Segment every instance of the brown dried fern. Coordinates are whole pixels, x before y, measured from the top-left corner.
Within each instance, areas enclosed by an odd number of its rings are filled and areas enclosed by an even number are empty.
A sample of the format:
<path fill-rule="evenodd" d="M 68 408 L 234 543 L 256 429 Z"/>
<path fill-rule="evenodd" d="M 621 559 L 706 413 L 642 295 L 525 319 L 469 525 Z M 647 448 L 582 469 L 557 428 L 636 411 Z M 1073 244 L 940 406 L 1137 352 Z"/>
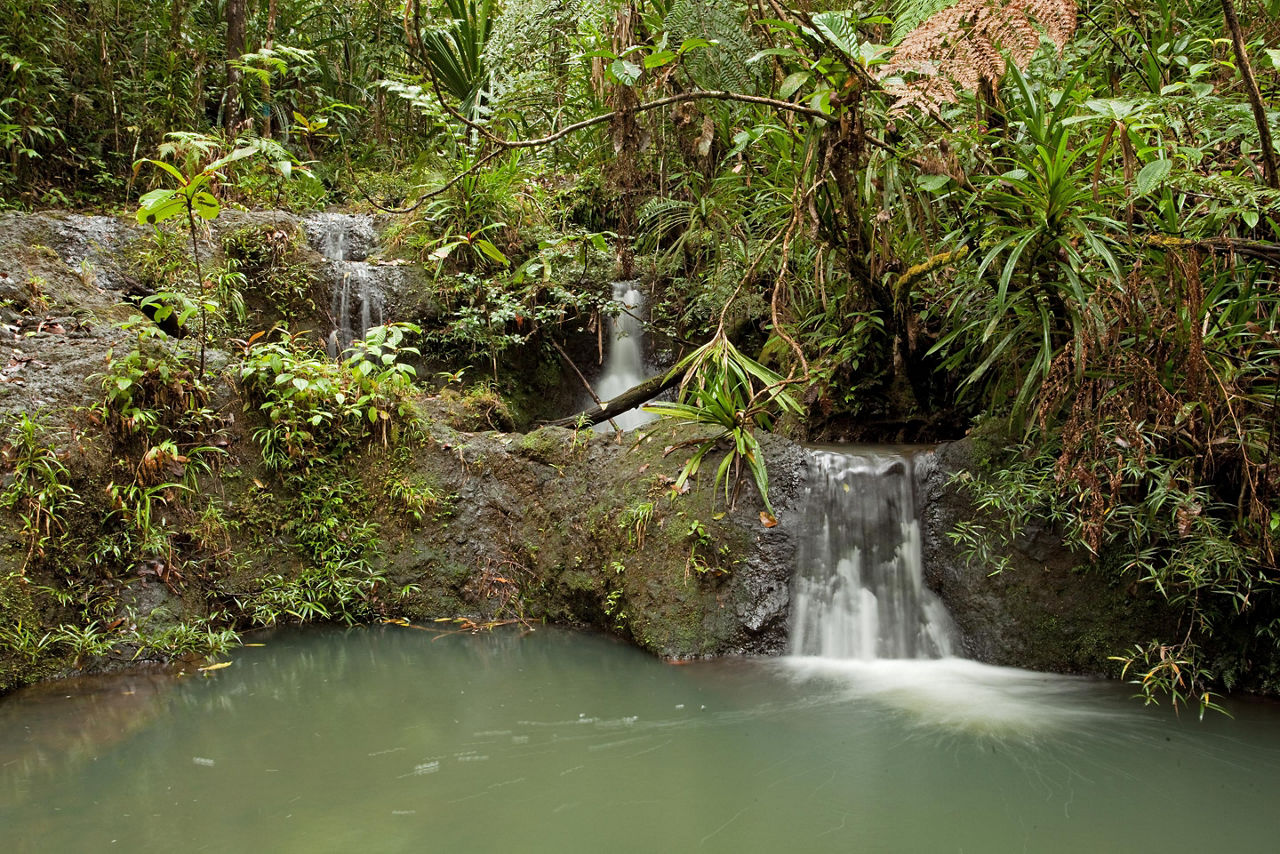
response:
<path fill-rule="evenodd" d="M 930 17 L 903 38 L 890 61 L 877 72 L 881 80 L 902 76 L 905 84 L 888 84 L 885 89 L 899 98 L 897 110 L 913 107 L 932 109 L 945 102 L 957 102 L 959 89 L 977 91 L 985 85 L 995 86 L 1006 70 L 1005 54 L 1018 67 L 1023 69 L 1045 37 L 1061 49 L 1076 30 L 1077 3 L 1073 0 L 961 0 Z"/>

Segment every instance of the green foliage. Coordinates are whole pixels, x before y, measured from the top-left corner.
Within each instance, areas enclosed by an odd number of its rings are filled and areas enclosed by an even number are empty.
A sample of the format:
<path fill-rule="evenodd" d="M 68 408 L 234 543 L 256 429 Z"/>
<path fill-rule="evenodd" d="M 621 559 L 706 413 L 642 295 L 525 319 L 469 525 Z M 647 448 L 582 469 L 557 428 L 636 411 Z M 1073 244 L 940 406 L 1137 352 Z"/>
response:
<path fill-rule="evenodd" d="M 384 581 L 383 571 L 375 566 L 378 527 L 361 508 L 369 506 L 369 497 L 361 485 L 334 471 L 316 468 L 305 472 L 286 472 L 285 485 L 295 493 L 288 518 L 273 520 L 277 531 L 291 540 L 303 566 L 294 573 L 271 573 L 259 578 L 252 592 L 236 597 L 237 608 L 254 625 L 272 625 L 282 621 L 341 621 L 350 624 L 373 616 L 375 591 Z"/>
<path fill-rule="evenodd" d="M 24 412 L 11 427 L 2 452 L 3 465 L 9 473 L 7 485 L 0 494 L 0 507 L 15 512 L 23 524 L 20 535 L 27 543 L 26 563 L 43 558 L 47 544 L 66 531 L 66 514 L 69 509 L 82 503 L 70 481 L 70 473 L 47 433 L 37 422 Z"/>
<path fill-rule="evenodd" d="M 1203 667 L 1199 653 L 1194 644 L 1186 643 L 1175 647 L 1152 642 L 1144 645 L 1136 645 L 1125 655 L 1111 658 L 1123 665 L 1121 677 L 1128 676 L 1132 670 L 1136 678 L 1131 680 L 1139 689 L 1139 695 L 1147 705 L 1158 703 L 1161 697 L 1167 698 L 1171 706 L 1176 710 L 1195 703 L 1200 719 L 1209 710 L 1226 713 L 1215 701 L 1209 685 L 1213 675 Z"/>
<path fill-rule="evenodd" d="M 427 62 L 440 86 L 461 104 L 462 111 L 473 119 L 484 113 L 486 88 L 489 83 L 490 73 L 485 63 L 485 48 L 489 38 L 497 4 L 492 0 L 444 0 L 449 16 L 442 24 L 428 26 L 420 35 Z"/>
<path fill-rule="evenodd" d="M 727 89 L 740 92 L 754 92 L 758 67 L 748 63 L 758 48 L 746 30 L 744 7 L 726 0 L 673 0 L 668 5 L 663 23 L 672 44 L 680 45 L 690 39 L 698 39 L 706 46 L 691 53 L 683 64 L 684 70 L 696 85 L 705 89 Z"/>
<path fill-rule="evenodd" d="M 286 224 L 259 226 L 248 226 L 229 231 L 222 236 L 222 248 L 227 259 L 229 273 L 242 277 L 245 286 L 265 299 L 278 314 L 286 317 L 299 311 L 315 311 L 313 292 L 315 286 L 310 268 L 301 256 L 302 236 L 300 230 Z M 228 294 L 219 300 L 225 304 L 231 304 L 235 301 Z"/>
<path fill-rule="evenodd" d="M 337 455 L 367 435 L 386 443 L 404 418 L 414 415 L 410 401 L 416 369 L 399 359 L 419 352 L 403 343 L 407 335 L 421 332 L 413 324 L 394 324 L 370 329 L 364 340 L 354 343 L 351 354 L 340 363 L 332 360 L 305 337 L 282 334 L 278 341 L 250 341 L 239 372 L 241 381 L 269 423 L 254 432 L 266 462 L 274 470 L 305 469 L 327 457 Z"/>
<path fill-rule="evenodd" d="M 683 468 L 674 486 L 678 492 L 699 470 L 703 460 L 725 438 L 731 446 L 717 469 L 715 487 L 723 485 L 726 502 L 731 501 L 729 471 L 735 473 L 732 482 L 736 485 L 744 462 L 752 475 L 767 513 L 772 517 L 773 509 L 768 496 L 768 477 L 766 465 L 754 430 L 771 426 L 775 411 L 799 412 L 800 408 L 785 389 L 785 379 L 739 352 L 721 332 L 709 342 L 689 355 L 672 369 L 672 375 L 684 372 L 679 402 L 650 404 L 644 407 L 646 411 L 688 422 L 718 427 L 720 431 L 711 438 L 699 441 L 697 448 Z"/>
<path fill-rule="evenodd" d="M 643 550 L 648 527 L 652 520 L 656 509 L 654 503 L 650 501 L 643 501 L 634 503 L 625 508 L 620 517 L 618 524 L 620 528 L 626 530 L 629 544 Z"/>
<path fill-rule="evenodd" d="M 961 385 L 981 387 L 984 399 L 1010 399 L 1014 414 L 1025 415 L 1064 347 L 1082 348 L 1085 341 L 1099 337 L 1104 321 L 1095 310 L 1099 288 L 1119 288 L 1123 277 L 1112 247 L 1123 225 L 1091 204 L 1099 189 L 1090 185 L 1080 164 L 1102 141 L 1095 136 L 1073 142 L 1065 120 L 1072 103 L 1063 96 L 1052 110 L 1045 110 L 1017 68 L 1009 70 L 1019 89 L 1018 109 L 1009 111 L 1027 137 L 996 168 L 1002 172 L 985 180 L 971 203 L 986 216 L 978 236 L 983 256 L 972 274 L 964 276 L 951 299 L 951 331 L 935 345 L 935 352 L 946 351 L 945 367 L 974 366 Z"/>
<path fill-rule="evenodd" d="M 142 319 L 128 325 L 135 335 L 133 347 L 119 357 L 111 350 L 108 369 L 101 377 L 103 400 L 96 410 L 111 435 L 120 441 L 139 436 L 147 447 L 152 440 L 172 440 L 185 445 L 201 442 L 217 425 L 216 415 L 208 408 L 209 388 L 190 359 L 174 349 L 170 341 L 157 327 Z"/>

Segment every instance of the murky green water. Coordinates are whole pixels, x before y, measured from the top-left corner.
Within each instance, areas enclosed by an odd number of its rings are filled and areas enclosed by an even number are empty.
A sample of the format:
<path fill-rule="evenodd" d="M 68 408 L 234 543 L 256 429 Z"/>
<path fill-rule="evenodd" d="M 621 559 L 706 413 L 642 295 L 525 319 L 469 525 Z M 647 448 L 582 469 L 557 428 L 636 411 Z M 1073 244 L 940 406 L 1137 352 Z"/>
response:
<path fill-rule="evenodd" d="M 606 638 L 552 630 L 438 637 L 426 631 L 389 628 L 282 634 L 236 654 L 234 665 L 199 679 L 120 678 L 85 687 L 64 684 L 0 701 L 0 848 L 6 852 L 103 851 L 326 852 L 330 851 L 711 852 L 776 851 L 940 852 L 1273 851 L 1280 828 L 1280 709 L 1258 704 L 1235 706 L 1236 720 L 1185 721 L 1131 702 L 1122 688 L 945 660 L 929 662 L 727 661 L 673 667 Z"/>

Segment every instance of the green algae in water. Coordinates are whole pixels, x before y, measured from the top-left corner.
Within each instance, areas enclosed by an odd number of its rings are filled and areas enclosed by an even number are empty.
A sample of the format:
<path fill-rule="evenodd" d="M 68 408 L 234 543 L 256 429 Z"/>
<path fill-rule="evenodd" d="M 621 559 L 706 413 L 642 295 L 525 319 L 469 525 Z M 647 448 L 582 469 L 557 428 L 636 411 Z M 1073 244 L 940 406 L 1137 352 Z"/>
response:
<path fill-rule="evenodd" d="M 729 660 L 672 667 L 608 638 L 554 630 L 442 636 L 403 627 L 280 634 L 236 654 L 233 665 L 206 676 L 173 681 L 134 676 L 96 682 L 83 694 L 70 682 L 0 700 L 0 817 L 5 851 L 420 851 L 424 850 L 615 851 L 1147 851 L 1268 850 L 1274 837 L 1273 803 L 1280 792 L 1280 711 L 1269 705 L 1237 705 L 1236 719 L 1186 720 L 1135 704 L 1119 686 L 996 668 L 953 659 L 924 662 L 833 662 L 825 659 Z"/>

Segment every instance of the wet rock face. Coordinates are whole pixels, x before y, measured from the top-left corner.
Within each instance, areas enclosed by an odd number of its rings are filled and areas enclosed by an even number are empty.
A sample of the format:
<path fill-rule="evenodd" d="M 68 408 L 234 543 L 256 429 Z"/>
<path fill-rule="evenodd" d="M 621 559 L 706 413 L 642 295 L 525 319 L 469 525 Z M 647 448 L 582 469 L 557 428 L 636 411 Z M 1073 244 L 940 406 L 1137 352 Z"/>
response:
<path fill-rule="evenodd" d="M 140 227 L 116 218 L 66 214 L 0 215 L 0 364 L 0 415 L 32 414 L 86 403 L 95 391 L 89 378 L 104 370 L 107 351 L 124 336 L 115 325 L 132 312 L 124 303 L 134 285 L 121 258 L 124 248 L 142 234 Z"/>
<path fill-rule="evenodd" d="M 662 451 L 690 434 L 662 425 L 646 440 L 633 433 L 620 445 L 612 437 L 547 427 L 532 434 L 456 433 L 437 428 L 435 446 L 415 456 L 415 477 L 440 484 L 455 496 L 447 526 L 421 525 L 402 530 L 385 527 L 393 585 L 413 584 L 422 591 L 409 606 L 414 616 L 425 618 L 451 612 L 477 613 L 489 618 L 511 617 L 522 607 L 526 618 L 593 625 L 628 636 L 653 653 L 675 659 L 732 654 L 776 654 L 785 650 L 794 541 L 793 510 L 800 480 L 801 450 L 785 440 L 768 436 L 763 443 L 770 464 L 772 500 L 784 519 L 767 529 L 759 521 L 759 500 L 745 483 L 734 510 L 726 509 L 722 496 L 706 481 L 673 500 L 666 495 L 685 458 Z M 687 533 L 696 520 L 712 542 L 703 545 Z M 635 508 L 652 507 L 640 535 Z"/>
<path fill-rule="evenodd" d="M 373 252 L 378 240 L 378 233 L 373 216 L 366 214 L 325 213 L 310 214 L 303 222 L 309 242 L 314 250 L 329 259 L 343 261 L 366 261 Z"/>
<path fill-rule="evenodd" d="M 760 521 L 761 502 L 745 472 L 732 510 L 713 482 L 723 448 L 707 456 L 700 479 L 674 498 L 670 488 L 702 434 L 691 428 L 660 424 L 622 438 L 546 427 L 528 434 L 458 431 L 440 396 L 422 399 L 429 437 L 407 440 L 404 447 L 365 446 L 335 463 L 344 478 L 360 481 L 372 503 L 362 511 L 379 525 L 379 546 L 389 579 L 375 605 L 385 613 L 420 618 L 530 619 L 597 626 L 631 639 L 646 649 L 668 658 L 781 653 L 785 648 L 804 452 L 781 437 L 761 436 L 779 525 L 767 529 Z M 117 324 L 138 315 L 130 300 L 143 295 L 130 254 L 148 232 L 128 219 L 39 213 L 0 219 L 0 418 L 45 411 L 57 435 L 100 435 L 79 413 L 100 398 L 110 350 L 123 354 L 136 338 Z M 163 612 L 165 620 L 200 620 L 226 596 L 249 596 L 265 574 L 298 572 L 298 551 L 285 535 L 260 543 L 247 525 L 230 531 L 229 550 L 252 559 L 225 576 L 189 577 L 174 596 L 132 571 L 140 556 L 128 555 L 103 573 L 136 587 L 127 598 L 140 617 Z M 298 497 L 264 469 L 252 432 L 257 415 L 245 408 L 226 353 L 208 351 L 208 373 L 230 380 L 217 382 L 217 411 L 229 414 L 231 451 L 207 488 L 222 497 L 226 514 L 239 519 L 249 483 L 263 483 L 285 515 Z M 357 218 L 347 238 L 351 254 L 389 284 L 386 320 L 421 320 L 431 308 L 420 266 L 377 260 L 372 218 Z M 75 479 L 86 530 L 100 523 L 111 470 L 112 448 L 90 441 L 91 456 L 76 452 Z M 198 241 L 202 259 L 217 260 L 225 235 L 236 229 L 310 229 L 310 220 L 282 213 L 226 211 Z M 389 492 L 389 483 L 412 476 L 447 498 L 435 516 L 415 521 Z M 67 615 L 25 593 L 7 600 L 0 586 L 0 621 L 57 624 Z M 0 653 L 0 690 L 73 664 L 51 660 L 18 672 Z M 0 553 L 0 578 L 16 575 L 25 552 L 14 538 Z M 318 251 L 303 249 L 302 260 L 320 277 L 326 261 Z M 13 533 L 20 528 L 14 516 L 2 520 Z"/>
<path fill-rule="evenodd" d="M 1068 550 L 1056 530 L 1042 524 L 1032 524 L 1020 532 L 1007 556 L 1011 564 L 997 575 L 989 567 L 971 563 L 948 535 L 959 521 L 978 518 L 978 513 L 966 496 L 949 483 L 956 472 L 976 470 L 972 442 L 963 440 L 942 445 L 917 466 L 917 492 L 920 509 L 926 582 L 941 596 L 962 635 L 962 655 L 987 663 L 1066 673 L 1112 673 L 1117 666 L 1107 658 L 1131 647 L 1135 638 L 1169 636 L 1177 615 L 1159 599 L 1105 574 L 1107 570 Z"/>

